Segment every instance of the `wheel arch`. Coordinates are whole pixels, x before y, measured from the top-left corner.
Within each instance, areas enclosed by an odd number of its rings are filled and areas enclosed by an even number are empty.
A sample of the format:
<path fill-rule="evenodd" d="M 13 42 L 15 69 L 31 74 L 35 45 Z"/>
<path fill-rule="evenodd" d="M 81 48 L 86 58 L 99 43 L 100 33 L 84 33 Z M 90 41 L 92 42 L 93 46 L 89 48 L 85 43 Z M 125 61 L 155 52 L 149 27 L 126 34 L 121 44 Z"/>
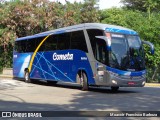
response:
<path fill-rule="evenodd" d="M 24 72 L 29 72 L 29 70 L 30 69 L 26 68 L 25 67 Z"/>
<path fill-rule="evenodd" d="M 89 69 L 84 68 L 80 68 L 77 70 L 77 74 L 78 73 L 81 71 L 85 73 L 87 77 L 88 84 L 90 85 L 94 85 L 95 83 L 95 81 L 93 77 L 93 72 L 88 70 Z"/>
<path fill-rule="evenodd" d="M 86 74 L 88 80 L 88 75 L 87 71 L 83 68 L 79 68 L 81 69 L 78 69 L 77 74 L 84 73 Z"/>

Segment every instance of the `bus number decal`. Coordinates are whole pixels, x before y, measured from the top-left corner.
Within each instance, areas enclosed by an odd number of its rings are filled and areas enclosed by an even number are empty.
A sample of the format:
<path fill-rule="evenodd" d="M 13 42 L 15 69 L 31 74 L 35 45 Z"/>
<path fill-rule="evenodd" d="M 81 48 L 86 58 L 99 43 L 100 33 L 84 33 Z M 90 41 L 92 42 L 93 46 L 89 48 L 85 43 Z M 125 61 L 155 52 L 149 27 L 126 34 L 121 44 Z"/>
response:
<path fill-rule="evenodd" d="M 81 57 L 81 60 L 87 60 L 87 57 Z"/>

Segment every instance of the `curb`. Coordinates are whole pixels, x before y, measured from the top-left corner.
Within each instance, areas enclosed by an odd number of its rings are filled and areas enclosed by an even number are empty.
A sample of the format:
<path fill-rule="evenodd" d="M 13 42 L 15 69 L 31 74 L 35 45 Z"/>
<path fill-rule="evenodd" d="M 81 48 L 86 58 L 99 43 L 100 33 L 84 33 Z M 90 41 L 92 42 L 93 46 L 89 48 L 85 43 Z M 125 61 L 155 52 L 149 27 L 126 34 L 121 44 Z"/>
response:
<path fill-rule="evenodd" d="M 1 73 L 0 78 L 13 78 L 13 76 L 11 75 L 2 75 Z"/>
<path fill-rule="evenodd" d="M 160 83 L 147 83 L 146 82 L 145 87 L 160 87 Z"/>

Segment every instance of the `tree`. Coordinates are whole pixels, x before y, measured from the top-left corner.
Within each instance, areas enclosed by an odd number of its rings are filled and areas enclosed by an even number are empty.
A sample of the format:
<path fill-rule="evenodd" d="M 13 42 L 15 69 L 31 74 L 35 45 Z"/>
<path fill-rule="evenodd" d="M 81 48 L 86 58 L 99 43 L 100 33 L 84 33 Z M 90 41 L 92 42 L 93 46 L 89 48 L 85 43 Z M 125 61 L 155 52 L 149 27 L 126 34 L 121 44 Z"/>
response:
<path fill-rule="evenodd" d="M 99 22 L 99 18 L 100 18 L 98 9 L 96 7 L 96 0 L 85 0 L 84 4 L 82 4 L 82 8 L 80 9 L 81 13 L 80 11 L 81 17 L 79 18 L 83 21 L 81 21 L 82 23 L 93 22 Z"/>
<path fill-rule="evenodd" d="M 160 6 L 160 0 L 121 0 L 121 1 L 124 5 L 126 7 L 131 10 L 138 10 L 143 12 L 147 12 L 149 8 L 151 10 L 149 11 L 154 11 L 159 12 Z"/>

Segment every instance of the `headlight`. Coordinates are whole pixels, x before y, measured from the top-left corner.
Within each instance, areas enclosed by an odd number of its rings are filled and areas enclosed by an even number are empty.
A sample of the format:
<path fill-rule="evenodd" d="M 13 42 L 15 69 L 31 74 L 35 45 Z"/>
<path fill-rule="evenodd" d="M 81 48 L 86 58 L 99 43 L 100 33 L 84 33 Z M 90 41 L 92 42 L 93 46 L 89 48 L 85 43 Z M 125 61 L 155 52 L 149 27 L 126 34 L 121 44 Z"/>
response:
<path fill-rule="evenodd" d="M 143 80 L 142 85 L 145 85 L 145 81 L 144 82 Z"/>
<path fill-rule="evenodd" d="M 113 84 L 117 84 L 117 81 L 113 80 L 112 81 Z"/>

